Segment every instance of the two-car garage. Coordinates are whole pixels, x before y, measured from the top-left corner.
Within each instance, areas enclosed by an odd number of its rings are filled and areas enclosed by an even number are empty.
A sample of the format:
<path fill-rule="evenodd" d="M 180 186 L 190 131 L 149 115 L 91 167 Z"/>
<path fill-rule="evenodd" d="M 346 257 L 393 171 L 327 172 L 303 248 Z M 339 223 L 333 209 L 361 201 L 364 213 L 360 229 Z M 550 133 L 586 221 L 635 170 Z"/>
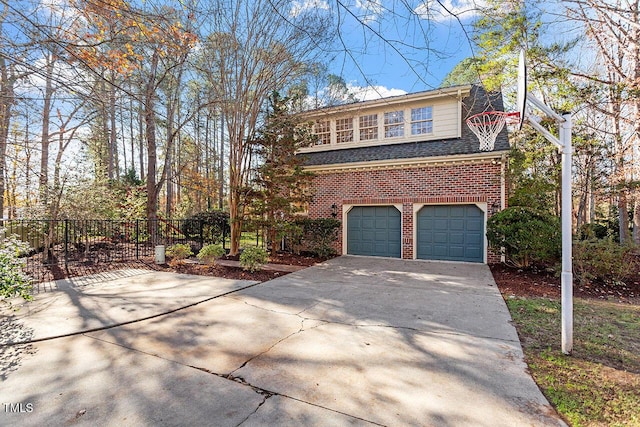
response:
<path fill-rule="evenodd" d="M 412 222 L 415 228 L 414 239 L 414 254 L 417 259 L 477 262 L 484 262 L 485 241 L 484 236 L 484 213 L 476 204 L 466 204 L 462 205 L 431 205 L 417 206 Z M 354 206 L 349 209 L 346 216 L 346 254 L 391 257 L 401 258 L 402 254 L 402 216 L 397 206 Z"/>

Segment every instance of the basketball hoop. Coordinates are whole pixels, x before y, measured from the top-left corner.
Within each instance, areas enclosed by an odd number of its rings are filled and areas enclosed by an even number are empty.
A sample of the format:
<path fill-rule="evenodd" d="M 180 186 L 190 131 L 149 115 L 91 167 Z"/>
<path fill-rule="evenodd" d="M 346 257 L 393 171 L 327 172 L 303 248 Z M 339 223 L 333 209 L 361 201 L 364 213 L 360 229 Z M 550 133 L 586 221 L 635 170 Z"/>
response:
<path fill-rule="evenodd" d="M 501 111 L 487 111 L 472 116 L 467 119 L 466 122 L 471 131 L 477 136 L 480 142 L 480 147 L 478 148 L 482 151 L 492 151 L 494 148 L 495 141 L 498 135 L 508 121 L 517 120 L 521 114 L 517 113 L 509 113 Z"/>

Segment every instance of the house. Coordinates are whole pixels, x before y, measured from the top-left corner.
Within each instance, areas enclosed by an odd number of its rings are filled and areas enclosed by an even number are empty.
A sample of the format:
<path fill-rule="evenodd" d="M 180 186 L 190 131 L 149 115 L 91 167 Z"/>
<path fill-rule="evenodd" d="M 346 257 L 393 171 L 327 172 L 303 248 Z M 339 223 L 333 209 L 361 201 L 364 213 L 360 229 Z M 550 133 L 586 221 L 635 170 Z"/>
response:
<path fill-rule="evenodd" d="M 485 234 L 487 219 L 494 213 L 506 207 L 505 182 L 505 161 L 509 147 L 506 128 L 499 133 L 493 151 L 480 151 L 478 140 L 465 123 L 466 118 L 476 113 L 491 110 L 503 110 L 501 94 L 489 94 L 479 85 L 465 85 L 315 110 L 305 113 L 305 119 L 312 121 L 317 140 L 313 146 L 302 148 L 298 154 L 305 157 L 305 168 L 315 173 L 310 189 L 314 197 L 308 208 L 309 218 L 336 216 L 343 223 L 336 246 L 338 253 L 399 258 L 462 261 L 485 263 L 499 261 L 499 255 L 489 251 Z"/>

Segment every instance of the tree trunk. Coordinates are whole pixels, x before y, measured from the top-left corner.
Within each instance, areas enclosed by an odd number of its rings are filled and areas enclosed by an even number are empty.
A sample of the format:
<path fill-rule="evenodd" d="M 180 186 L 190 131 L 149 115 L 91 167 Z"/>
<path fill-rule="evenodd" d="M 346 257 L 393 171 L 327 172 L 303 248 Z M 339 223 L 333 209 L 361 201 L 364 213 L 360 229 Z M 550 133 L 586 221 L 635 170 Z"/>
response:
<path fill-rule="evenodd" d="M 145 87 L 144 114 L 146 129 L 147 155 L 147 175 L 146 179 L 147 201 L 146 212 L 150 227 L 149 232 L 153 243 L 156 236 L 155 228 L 157 220 L 158 196 L 156 186 L 157 153 L 155 123 L 154 99 L 155 95 L 155 80 L 158 63 L 158 52 L 156 51 L 152 55 L 151 72 Z"/>
<path fill-rule="evenodd" d="M 11 119 L 11 109 L 13 102 L 13 78 L 4 58 L 0 56 L 0 218 L 4 217 L 4 199 L 2 196 L 5 192 L 5 178 L 6 156 L 7 145 Z"/>
<path fill-rule="evenodd" d="M 223 209 L 224 201 L 224 115 L 225 114 L 221 113 L 220 118 L 220 135 L 218 155 L 219 157 L 219 165 L 218 178 L 219 182 L 218 207 L 221 211 Z"/>
<path fill-rule="evenodd" d="M 619 223 L 620 243 L 623 244 L 627 243 L 629 240 L 629 225 L 628 206 L 628 202 L 626 192 L 623 190 L 619 192 L 617 202 L 617 206 L 619 213 Z"/>
<path fill-rule="evenodd" d="M 635 202 L 634 203 L 633 226 L 633 241 L 636 245 L 640 245 L 640 191 L 636 190 Z"/>
<path fill-rule="evenodd" d="M 117 179 L 118 175 L 119 175 L 117 161 L 117 141 L 116 108 L 116 92 L 114 78 L 112 77 L 109 89 L 109 128 L 108 172 L 108 176 L 110 180 Z"/>
<path fill-rule="evenodd" d="M 47 61 L 45 75 L 45 89 L 43 102 L 42 119 L 41 144 L 41 157 L 40 168 L 39 187 L 40 203 L 45 206 L 48 205 L 48 173 L 49 151 L 49 132 L 50 120 L 51 102 L 54 90 L 52 82 L 52 77 L 55 60 L 50 53 L 47 57 Z"/>
<path fill-rule="evenodd" d="M 174 161 L 173 144 L 169 143 L 174 133 L 174 112 L 173 99 L 168 99 L 166 108 L 167 118 L 167 144 L 165 156 L 166 156 L 165 166 L 166 184 L 166 199 L 165 214 L 166 218 L 171 218 L 174 201 L 174 186 L 173 188 Z"/>
<path fill-rule="evenodd" d="M 138 119 L 139 129 L 138 133 L 139 137 L 139 154 L 140 176 L 140 180 L 145 182 L 145 166 L 144 168 L 145 160 L 144 162 L 145 133 L 144 128 L 145 130 L 144 122 L 145 124 L 145 115 L 142 103 L 139 107 L 138 113 L 139 121 Z"/>

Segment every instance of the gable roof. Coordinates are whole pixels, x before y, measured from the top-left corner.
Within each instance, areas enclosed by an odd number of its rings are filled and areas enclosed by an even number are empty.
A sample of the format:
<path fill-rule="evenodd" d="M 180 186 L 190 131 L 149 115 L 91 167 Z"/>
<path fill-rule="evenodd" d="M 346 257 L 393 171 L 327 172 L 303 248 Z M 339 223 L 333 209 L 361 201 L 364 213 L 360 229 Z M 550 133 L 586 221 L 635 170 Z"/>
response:
<path fill-rule="evenodd" d="M 480 85 L 473 85 L 468 96 L 462 100 L 462 116 L 461 137 L 438 140 L 434 140 L 362 147 L 303 153 L 298 155 L 305 157 L 304 166 L 314 166 L 388 160 L 463 155 L 478 153 L 487 153 L 479 150 L 479 142 L 477 138 L 464 122 L 469 116 L 485 111 L 496 110 L 503 111 L 502 93 L 488 93 Z M 509 150 L 509 145 L 506 126 L 497 137 L 493 152 L 501 152 Z"/>

